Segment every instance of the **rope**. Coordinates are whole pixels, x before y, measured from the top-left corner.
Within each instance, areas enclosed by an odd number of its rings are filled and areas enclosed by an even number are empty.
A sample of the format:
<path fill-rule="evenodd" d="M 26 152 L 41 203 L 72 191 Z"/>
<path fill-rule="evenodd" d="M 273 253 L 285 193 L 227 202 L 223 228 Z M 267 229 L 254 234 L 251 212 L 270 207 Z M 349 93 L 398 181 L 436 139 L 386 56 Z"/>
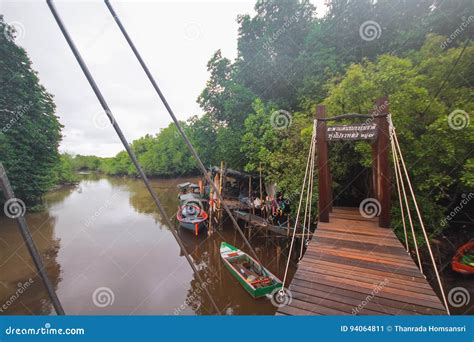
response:
<path fill-rule="evenodd" d="M 408 243 L 407 230 L 406 226 L 405 215 L 402 200 L 401 190 L 400 185 L 400 181 L 402 181 L 401 176 L 399 179 L 399 168 L 398 157 L 396 156 L 394 143 L 393 142 L 393 136 L 395 129 L 391 117 L 391 113 L 387 118 L 389 125 L 390 138 L 392 153 L 393 160 L 396 171 L 395 173 L 396 177 L 396 181 L 399 201 L 402 219 L 404 232 L 406 251 L 409 252 L 409 247 Z"/>
<path fill-rule="evenodd" d="M 408 172 L 407 171 L 405 162 L 402 155 L 397 136 L 395 130 L 393 134 L 395 144 L 398 152 L 400 156 L 400 159 L 410 192 L 417 214 L 423 234 L 424 238 L 426 242 L 430 257 L 436 276 L 445 307 L 447 311 L 448 315 L 450 315 L 450 312 L 444 289 L 436 264 L 427 233 L 424 224 L 413 189 Z"/>
<path fill-rule="evenodd" d="M 288 255 L 288 259 L 286 265 L 284 276 L 281 289 L 280 291 L 284 291 L 284 285 L 286 282 L 287 277 L 288 273 L 289 265 L 291 259 L 291 255 L 293 248 L 294 243 L 298 224 L 300 215 L 304 192 L 306 186 L 306 182 L 308 177 L 308 171 L 310 163 L 311 155 L 311 146 L 308 152 L 307 164 L 306 165 L 304 178 L 301 190 L 301 193 L 294 227 L 292 238 Z M 313 136 L 315 139 L 315 134 L 314 125 L 313 126 Z"/>
<path fill-rule="evenodd" d="M 392 154 L 394 151 L 396 173 L 398 176 L 402 189 L 404 201 L 410 225 L 412 236 L 413 241 L 415 248 L 416 253 L 418 262 L 418 266 L 421 272 L 424 274 L 420 255 L 417 240 L 410 208 L 408 199 L 406 193 L 405 185 L 404 183 L 399 160 L 396 150 L 395 144 L 394 142 L 395 128 L 392 121 L 390 116 L 389 120 L 391 129 L 391 138 Z"/>
<path fill-rule="evenodd" d="M 398 170 L 396 170 L 395 174 L 396 178 L 397 190 L 398 194 L 402 220 L 404 232 L 406 250 L 408 253 L 409 249 L 408 244 L 407 230 L 406 226 L 405 217 L 402 200 L 400 185 L 399 181 Z M 395 153 L 393 142 L 391 137 L 390 136 L 391 140 L 392 154 L 394 165 L 396 169 L 399 165 L 395 165 L 395 163 L 397 159 Z"/>
<path fill-rule="evenodd" d="M 316 132 L 315 121 L 314 119 L 313 126 L 313 131 L 311 140 L 310 151 L 310 161 L 309 178 L 307 191 L 306 196 L 306 202 L 305 207 L 303 227 L 301 248 L 300 253 L 299 259 L 302 259 L 305 241 L 305 235 L 307 230 L 308 239 L 310 234 L 311 216 L 311 204 L 312 196 L 313 180 L 314 168 L 315 146 L 315 136 Z M 308 222 L 308 225 L 305 224 Z"/>

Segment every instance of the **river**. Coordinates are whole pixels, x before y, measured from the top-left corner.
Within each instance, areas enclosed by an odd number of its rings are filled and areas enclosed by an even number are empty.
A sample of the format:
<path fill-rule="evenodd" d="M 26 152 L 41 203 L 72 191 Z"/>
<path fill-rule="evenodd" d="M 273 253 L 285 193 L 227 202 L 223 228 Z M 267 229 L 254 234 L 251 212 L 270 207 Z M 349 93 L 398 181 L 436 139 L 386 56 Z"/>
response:
<path fill-rule="evenodd" d="M 26 218 L 35 241 L 45 261 L 47 270 L 67 314 L 78 315 L 203 315 L 215 313 L 203 289 L 203 285 L 198 282 L 170 230 L 163 222 L 141 180 L 130 178 L 107 177 L 101 175 L 81 175 L 81 181 L 77 186 L 63 188 L 45 195 L 46 210 L 36 213 L 27 213 Z M 40 315 L 55 314 L 53 309 L 19 233 L 15 220 L 0 216 L 0 304 L 0 314 Z M 208 238 L 206 233 L 196 237 L 191 233 L 178 228 L 178 232 L 219 308 L 223 314 L 274 314 L 276 309 L 267 298 L 253 300 L 223 266 L 219 252 L 220 242 L 224 240 L 245 250 L 243 242 L 230 224 L 222 231 Z M 277 276 L 283 276 L 286 258 L 277 258 L 276 246 L 260 237 L 255 237 L 251 241 L 264 265 Z M 177 184 L 191 179 L 179 179 L 151 180 L 170 217 L 177 211 Z"/>

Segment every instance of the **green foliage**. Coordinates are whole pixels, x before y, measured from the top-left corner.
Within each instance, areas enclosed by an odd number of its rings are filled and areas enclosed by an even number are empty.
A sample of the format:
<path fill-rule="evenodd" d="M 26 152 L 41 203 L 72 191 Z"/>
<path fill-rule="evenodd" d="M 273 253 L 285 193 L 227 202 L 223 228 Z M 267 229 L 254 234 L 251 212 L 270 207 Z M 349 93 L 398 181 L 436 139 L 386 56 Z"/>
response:
<path fill-rule="evenodd" d="M 101 163 L 101 158 L 96 156 L 86 156 L 78 154 L 71 158 L 71 164 L 74 170 L 79 171 L 95 171 L 99 170 Z"/>
<path fill-rule="evenodd" d="M 55 184 L 74 184 L 78 181 L 78 177 L 75 172 L 74 165 L 74 160 L 72 156 L 68 154 L 60 154 L 60 161 L 54 170 Z"/>
<path fill-rule="evenodd" d="M 412 54 L 410 59 L 383 55 L 373 62 L 351 65 L 342 79 L 335 79 L 328 84 L 329 94 L 325 101 L 331 114 L 335 115 L 344 112 L 368 112 L 371 108 L 373 99 L 388 93 L 390 97 L 390 110 L 414 187 L 430 230 L 438 230 L 444 211 L 443 207 L 448 207 L 459 198 L 460 194 L 472 188 L 472 157 L 468 158 L 474 144 L 474 130 L 471 124 L 457 131 L 448 125 L 449 115 L 456 109 L 464 111 L 468 116 L 474 109 L 474 99 L 467 80 L 472 79 L 472 71 L 469 67 L 474 57 L 474 46 L 470 45 L 464 52 L 464 58 L 457 66 L 456 73 L 458 77 L 446 83 L 442 93 L 439 97 L 431 101 L 463 48 L 454 48 L 443 51 L 439 49 L 439 42 L 445 38 L 437 36 L 430 36 L 420 51 Z M 360 166 L 368 166 L 370 162 L 370 149 L 367 144 L 359 143 L 354 150 L 361 159 Z M 400 214 L 397 201 L 393 200 L 394 208 L 395 226 L 400 227 Z M 342 167 L 347 169 L 358 162 L 354 160 L 348 165 L 331 161 L 332 169 Z M 346 158 L 354 153 L 345 154 Z"/>
<path fill-rule="evenodd" d="M 55 113 L 55 105 L 52 97 L 40 83 L 36 72 L 31 68 L 31 62 L 24 49 L 14 43 L 14 29 L 6 25 L 1 15 L 0 17 L 0 71 L 0 158 L 6 169 L 16 195 L 31 206 L 40 202 L 43 194 L 54 186 L 57 179 L 57 168 L 60 162 L 58 151 L 58 146 L 61 139 L 61 126 Z"/>

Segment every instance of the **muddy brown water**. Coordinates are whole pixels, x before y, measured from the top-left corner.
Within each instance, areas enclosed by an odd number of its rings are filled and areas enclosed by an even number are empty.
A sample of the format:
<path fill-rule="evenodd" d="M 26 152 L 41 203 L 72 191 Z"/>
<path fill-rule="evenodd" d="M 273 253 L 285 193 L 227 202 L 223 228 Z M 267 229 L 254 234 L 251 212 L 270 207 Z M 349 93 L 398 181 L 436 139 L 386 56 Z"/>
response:
<path fill-rule="evenodd" d="M 267 298 L 253 300 L 224 267 L 220 258 L 219 249 L 220 242 L 224 240 L 245 250 L 243 242 L 231 225 L 226 224 L 224 230 L 209 237 L 205 234 L 195 237 L 192 233 L 177 229 L 205 283 L 198 282 L 168 227 L 163 222 L 142 182 L 137 179 L 109 177 L 91 174 L 82 176 L 78 186 L 65 188 L 49 193 L 46 197 L 46 210 L 38 213 L 27 213 L 26 217 L 36 243 L 47 265 L 47 270 L 67 314 L 78 315 L 92 314 L 155 315 L 203 315 L 215 313 L 202 287 L 206 286 L 212 294 L 219 308 L 224 314 L 271 315 L 277 310 Z M 15 220 L 0 216 L 0 315 L 55 314 L 53 309 L 19 233 Z M 277 248 L 272 242 L 257 236 L 250 240 L 265 266 L 282 279 L 286 260 L 285 256 L 277 257 Z M 170 216 L 174 216 L 177 209 L 177 184 L 191 179 L 151 180 Z"/>
<path fill-rule="evenodd" d="M 276 309 L 268 299 L 252 299 L 224 267 L 220 258 L 219 249 L 220 242 L 224 240 L 246 251 L 242 240 L 230 224 L 226 224 L 223 231 L 210 237 L 205 234 L 196 237 L 191 233 L 178 228 L 178 232 L 205 282 L 201 285 L 197 280 L 168 227 L 163 222 L 142 182 L 138 179 L 111 177 L 92 174 L 82 176 L 78 186 L 65 188 L 49 193 L 46 197 L 46 210 L 38 213 L 27 213 L 26 217 L 36 243 L 46 263 L 48 272 L 67 314 L 76 315 L 90 314 L 95 315 L 206 315 L 215 313 L 202 287 L 208 288 L 222 313 L 240 315 L 273 315 Z M 15 220 L 0 216 L 0 315 L 55 314 L 51 304 L 21 238 Z M 474 298 L 473 277 L 461 277 L 450 270 L 449 261 L 457 246 L 467 239 L 466 234 L 456 233 L 450 237 L 450 244 L 441 239 L 441 251 L 435 250 L 441 258 L 443 283 L 447 291 L 461 287 L 468 290 Z M 286 259 L 285 252 L 278 258 L 275 244 L 256 235 L 251 241 L 264 265 L 278 277 L 283 278 Z M 177 184 L 193 178 L 151 180 L 169 215 L 174 216 L 177 209 Z M 473 314 L 472 298 L 469 303 L 451 308 L 453 314 Z M 436 291 L 437 287 L 434 275 L 429 273 L 428 278 Z M 290 267 L 290 280 L 295 270 L 293 261 Z M 463 241 L 454 241 L 453 236 L 458 237 Z"/>

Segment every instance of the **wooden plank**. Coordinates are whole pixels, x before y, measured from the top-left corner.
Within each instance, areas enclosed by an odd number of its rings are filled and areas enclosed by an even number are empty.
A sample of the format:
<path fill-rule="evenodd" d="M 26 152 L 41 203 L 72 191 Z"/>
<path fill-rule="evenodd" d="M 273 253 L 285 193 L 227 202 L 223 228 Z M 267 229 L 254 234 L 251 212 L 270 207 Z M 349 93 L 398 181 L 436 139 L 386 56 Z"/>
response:
<path fill-rule="evenodd" d="M 323 274 L 348 279 L 359 281 L 366 282 L 370 284 L 378 284 L 385 283 L 391 287 L 402 290 L 409 289 L 408 291 L 412 291 L 416 293 L 421 293 L 431 295 L 433 292 L 431 288 L 418 287 L 410 286 L 411 285 L 406 283 L 402 283 L 390 278 L 388 273 L 386 277 L 372 277 L 366 273 L 351 273 L 338 270 L 330 269 L 305 267 L 303 265 L 297 269 L 308 272 L 316 274 L 314 275 Z"/>
<path fill-rule="evenodd" d="M 304 258 L 300 263 L 314 264 L 313 268 L 314 267 L 328 267 L 340 269 L 349 272 L 364 272 L 368 274 L 372 274 L 380 276 L 386 276 L 387 272 L 372 269 L 346 265 L 339 263 L 335 263 L 322 260 L 313 260 L 308 258 Z M 413 276 L 407 276 L 402 274 L 396 273 L 391 273 L 390 276 L 391 279 L 397 279 L 404 280 L 408 282 L 414 286 L 421 286 L 431 288 L 426 282 L 426 281 L 421 275 Z"/>
<path fill-rule="evenodd" d="M 319 315 L 315 313 L 314 312 L 298 308 L 298 307 L 287 305 L 288 306 L 284 306 L 278 309 L 277 314 L 290 315 Z"/>
<path fill-rule="evenodd" d="M 303 292 L 299 292 L 296 287 L 292 287 L 292 293 L 293 299 L 300 300 L 306 302 L 310 305 L 314 305 L 313 311 L 320 312 L 322 310 L 318 307 L 324 307 L 324 310 L 328 309 L 340 311 L 350 314 L 354 314 L 354 311 L 360 303 L 356 299 L 355 304 L 351 305 L 348 298 L 338 297 L 334 295 L 329 296 L 322 294 L 317 295 L 317 293 L 313 292 L 309 295 Z M 365 307 L 360 310 L 358 314 L 363 315 L 379 315 L 383 313 L 376 311 Z M 340 299 L 338 301 L 334 299 Z"/>
<path fill-rule="evenodd" d="M 404 268 L 418 270 L 418 269 L 413 263 L 413 261 L 404 259 L 397 258 L 390 255 L 377 253 L 368 250 L 365 254 L 359 251 L 351 249 L 343 248 L 336 248 L 329 246 L 319 245 L 320 249 L 316 253 L 313 249 L 307 253 L 312 253 L 316 255 L 324 254 L 329 255 L 338 255 L 352 259 L 363 260 L 391 265 L 393 269 Z"/>
<path fill-rule="evenodd" d="M 331 286 L 346 289 L 352 289 L 367 295 L 371 293 L 377 284 L 372 284 L 350 280 L 340 279 L 336 277 L 325 275 L 321 275 L 315 276 L 302 271 L 295 274 L 296 279 L 306 280 Z M 381 297 L 401 301 L 399 302 L 411 303 L 422 306 L 427 306 L 436 309 L 444 310 L 444 308 L 439 301 L 436 301 L 438 297 L 425 295 L 385 287 L 377 294 Z"/>
<path fill-rule="evenodd" d="M 291 310 L 296 314 L 311 312 L 319 315 L 368 314 L 408 315 L 413 314 L 446 314 L 446 310 L 437 296 L 419 270 L 411 256 L 405 251 L 404 247 L 393 232 L 389 229 L 377 227 L 374 222 L 361 220 L 357 209 L 343 208 L 334 208 L 329 224 L 319 222 L 317 228 L 289 288 L 293 293 L 292 309 L 277 310 L 283 314 L 291 314 Z"/>
<path fill-rule="evenodd" d="M 326 244 L 331 245 L 343 246 L 348 247 L 355 247 L 361 250 L 372 250 L 376 252 L 380 252 L 378 251 L 389 253 L 392 255 L 405 256 L 412 260 L 412 257 L 403 249 L 402 251 L 399 247 L 385 246 L 381 246 L 372 244 L 364 243 L 366 242 L 345 241 L 328 238 L 318 236 L 317 242 Z M 313 244 L 312 243 L 309 248 L 314 251 Z"/>
<path fill-rule="evenodd" d="M 403 265 L 393 260 L 367 255 L 344 252 L 344 251 L 331 250 L 325 249 L 321 249 L 319 252 L 315 253 L 312 251 L 307 251 L 308 255 L 314 254 L 316 257 L 324 255 L 337 256 L 357 261 L 358 260 L 380 264 L 386 265 L 386 269 L 394 268 L 399 269 L 404 269 L 416 271 L 419 270 L 415 266 L 407 265 Z"/>
<path fill-rule="evenodd" d="M 376 270 L 388 272 L 389 268 L 385 265 L 372 262 L 368 262 L 360 260 L 349 259 L 342 257 L 330 255 L 319 255 L 313 254 L 306 252 L 305 257 L 307 257 L 316 260 L 322 260 L 340 263 L 352 266 L 365 267 Z M 410 269 L 397 268 L 397 273 L 406 275 L 411 276 L 415 276 L 419 275 L 419 271 L 414 271 Z"/>
<path fill-rule="evenodd" d="M 336 233 L 324 231 L 318 231 L 318 228 L 315 233 L 315 236 L 318 236 L 342 240 L 360 242 L 364 242 L 371 243 L 375 245 L 399 247 L 400 243 L 396 241 L 389 237 L 362 237 L 364 238 L 359 237 L 355 234 L 341 233 Z"/>
<path fill-rule="evenodd" d="M 385 308 L 389 311 L 395 310 L 393 314 L 414 314 L 414 313 L 427 315 L 432 314 L 445 314 L 444 311 L 431 308 L 419 305 L 415 305 L 412 303 L 405 303 L 387 298 L 381 297 L 377 295 L 370 301 L 379 305 L 383 308 Z M 291 286 L 296 286 L 319 290 L 326 292 L 328 294 L 335 293 L 362 301 L 367 297 L 367 293 L 358 292 L 352 289 L 335 288 L 335 287 L 318 283 L 311 282 L 307 280 L 294 279 Z"/>
<path fill-rule="evenodd" d="M 299 293 L 314 297 L 314 299 L 308 298 L 307 301 L 319 304 L 318 299 L 323 298 L 327 300 L 331 300 L 335 305 L 344 304 L 350 305 L 350 312 L 353 314 L 367 314 L 378 315 L 382 314 L 389 315 L 401 315 L 399 314 L 409 315 L 418 314 L 413 311 L 382 305 L 375 301 L 375 296 L 371 299 L 359 293 L 355 292 L 356 296 L 348 296 L 343 293 L 335 291 L 331 291 L 309 288 L 304 286 L 300 286 L 293 283 L 290 289 L 294 297 L 295 293 Z M 363 306 L 363 308 L 358 308 Z"/>
<path fill-rule="evenodd" d="M 331 221 L 331 223 L 319 224 L 318 227 L 319 231 L 325 231 L 329 230 L 335 232 L 349 232 L 353 234 L 369 235 L 373 235 L 378 237 L 381 236 L 389 236 L 393 238 L 394 234 L 391 230 L 386 230 L 382 231 L 375 227 L 368 227 L 368 226 L 356 223 L 348 225 L 346 221 L 338 223 Z"/>
<path fill-rule="evenodd" d="M 345 275 L 350 276 L 355 275 L 360 276 L 373 281 L 384 281 L 386 278 L 390 283 L 405 287 L 408 286 L 423 289 L 432 294 L 432 289 L 427 283 L 413 281 L 412 279 L 402 279 L 398 278 L 386 273 L 382 275 L 372 273 L 360 268 L 348 269 L 343 268 L 339 267 L 335 267 L 324 265 L 319 265 L 315 268 L 313 263 L 302 260 L 299 265 L 299 268 L 306 269 L 313 271 L 318 271 L 334 275 Z"/>
<path fill-rule="evenodd" d="M 347 315 L 352 314 L 349 312 L 340 310 L 323 306 L 319 305 L 314 305 L 313 303 L 309 303 L 298 299 L 293 298 L 291 302 L 291 305 L 297 308 L 312 312 L 317 314 L 324 315 Z"/>

